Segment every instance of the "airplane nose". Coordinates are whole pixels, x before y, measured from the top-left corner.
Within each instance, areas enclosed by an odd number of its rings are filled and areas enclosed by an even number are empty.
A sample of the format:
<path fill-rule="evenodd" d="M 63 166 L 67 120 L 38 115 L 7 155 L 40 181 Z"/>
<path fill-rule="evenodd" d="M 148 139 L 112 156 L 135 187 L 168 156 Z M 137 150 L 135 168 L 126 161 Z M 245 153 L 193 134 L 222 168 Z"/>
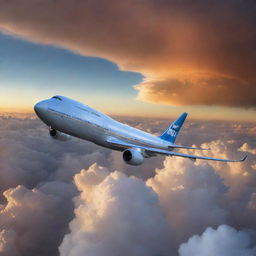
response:
<path fill-rule="evenodd" d="M 47 105 L 46 101 L 42 101 L 38 102 L 36 105 L 35 103 L 34 110 L 38 116 L 42 115 L 42 114 L 46 109 L 47 111 Z"/>

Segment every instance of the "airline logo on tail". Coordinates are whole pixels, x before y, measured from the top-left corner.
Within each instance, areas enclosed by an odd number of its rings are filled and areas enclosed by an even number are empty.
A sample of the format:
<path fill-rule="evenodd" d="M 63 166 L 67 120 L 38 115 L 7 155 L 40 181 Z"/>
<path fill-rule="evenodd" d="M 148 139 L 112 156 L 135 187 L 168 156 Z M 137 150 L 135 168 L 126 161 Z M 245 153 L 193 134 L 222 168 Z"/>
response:
<path fill-rule="evenodd" d="M 170 126 L 160 137 L 161 139 L 174 143 L 175 140 L 179 132 L 179 131 L 183 124 L 186 118 L 187 114 L 187 113 L 184 112 L 181 116 L 176 119 Z"/>
<path fill-rule="evenodd" d="M 172 128 L 176 130 L 177 129 L 179 129 L 179 125 L 174 124 L 173 123 Z"/>
<path fill-rule="evenodd" d="M 169 135 L 173 137 L 177 136 L 177 132 L 175 130 L 171 129 L 169 129 L 167 133 Z"/>
<path fill-rule="evenodd" d="M 177 125 L 173 125 L 168 129 L 167 133 L 168 135 L 176 137 L 177 135 L 177 131 L 174 131 L 180 127 Z"/>

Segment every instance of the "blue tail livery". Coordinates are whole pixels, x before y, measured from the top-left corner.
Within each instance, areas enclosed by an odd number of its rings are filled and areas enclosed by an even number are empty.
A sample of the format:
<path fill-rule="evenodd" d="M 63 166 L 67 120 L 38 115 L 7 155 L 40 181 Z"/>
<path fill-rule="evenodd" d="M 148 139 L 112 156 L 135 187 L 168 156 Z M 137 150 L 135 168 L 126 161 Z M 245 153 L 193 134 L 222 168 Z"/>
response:
<path fill-rule="evenodd" d="M 184 112 L 181 116 L 176 119 L 170 126 L 160 137 L 162 139 L 168 141 L 172 143 L 174 143 L 179 132 L 188 114 Z"/>

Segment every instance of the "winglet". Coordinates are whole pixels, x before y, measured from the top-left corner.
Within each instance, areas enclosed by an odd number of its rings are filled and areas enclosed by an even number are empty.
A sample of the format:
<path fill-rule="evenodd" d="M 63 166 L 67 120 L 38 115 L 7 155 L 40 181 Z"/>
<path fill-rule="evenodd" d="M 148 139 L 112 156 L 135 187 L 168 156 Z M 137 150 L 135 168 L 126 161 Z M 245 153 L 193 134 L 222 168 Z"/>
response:
<path fill-rule="evenodd" d="M 246 160 L 247 156 L 246 154 L 240 161 L 242 162 Z"/>

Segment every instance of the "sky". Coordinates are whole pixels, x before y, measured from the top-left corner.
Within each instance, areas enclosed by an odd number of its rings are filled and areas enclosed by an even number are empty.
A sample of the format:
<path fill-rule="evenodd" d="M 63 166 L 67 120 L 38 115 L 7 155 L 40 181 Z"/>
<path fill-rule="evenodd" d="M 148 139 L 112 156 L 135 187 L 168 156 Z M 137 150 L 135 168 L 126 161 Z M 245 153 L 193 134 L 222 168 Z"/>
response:
<path fill-rule="evenodd" d="M 255 124 L 256 90 L 256 4 L 255 0 L 86 0 L 18 0 L 0 0 L 0 256 L 13 256 L 129 256 L 249 256 L 256 255 L 256 128 Z M 190 114 L 177 140 L 177 144 L 211 149 L 204 151 L 182 149 L 178 152 L 227 159 L 238 159 L 247 154 L 247 161 L 236 163 L 196 160 L 174 157 L 157 156 L 148 158 L 139 166 L 128 165 L 123 161 L 122 152 L 114 151 L 77 138 L 71 138 L 65 142 L 52 138 L 47 127 L 33 113 L 33 105 L 37 102 L 57 94 L 68 96 L 115 117 L 119 121 L 158 136 L 170 125 L 170 120 L 185 111 Z"/>
<path fill-rule="evenodd" d="M 100 58 L 86 57 L 79 55 L 67 50 L 52 46 L 47 46 L 28 42 L 19 38 L 1 33 L 0 36 L 0 43 L 1 47 L 0 52 L 1 60 L 0 64 L 1 70 L 1 87 L 3 88 L 2 101 L 2 108 L 9 108 L 15 110 L 31 111 L 31 106 L 41 99 L 47 98 L 56 94 L 65 95 L 97 105 L 111 103 L 112 107 L 106 109 L 113 112 L 116 104 L 120 104 L 124 101 L 132 100 L 136 95 L 135 91 L 132 86 L 138 83 L 144 78 L 140 73 L 119 71 L 117 65 L 109 61 Z"/>
<path fill-rule="evenodd" d="M 78 1 L 74 3 L 64 0 L 56 2 L 49 1 L 37 2 L 32 1 L 20 2 L 7 1 L 2 0 L 0 12 L 0 61 L 1 111 L 29 112 L 33 111 L 33 105 L 38 101 L 56 94 L 65 95 L 83 102 L 108 114 L 117 115 L 172 118 L 184 111 L 189 112 L 191 118 L 245 121 L 255 121 L 256 87 L 256 79 L 254 69 L 256 62 L 255 1 L 201 1 L 153 1 L 139 1 L 135 0 L 127 1 Z"/>

